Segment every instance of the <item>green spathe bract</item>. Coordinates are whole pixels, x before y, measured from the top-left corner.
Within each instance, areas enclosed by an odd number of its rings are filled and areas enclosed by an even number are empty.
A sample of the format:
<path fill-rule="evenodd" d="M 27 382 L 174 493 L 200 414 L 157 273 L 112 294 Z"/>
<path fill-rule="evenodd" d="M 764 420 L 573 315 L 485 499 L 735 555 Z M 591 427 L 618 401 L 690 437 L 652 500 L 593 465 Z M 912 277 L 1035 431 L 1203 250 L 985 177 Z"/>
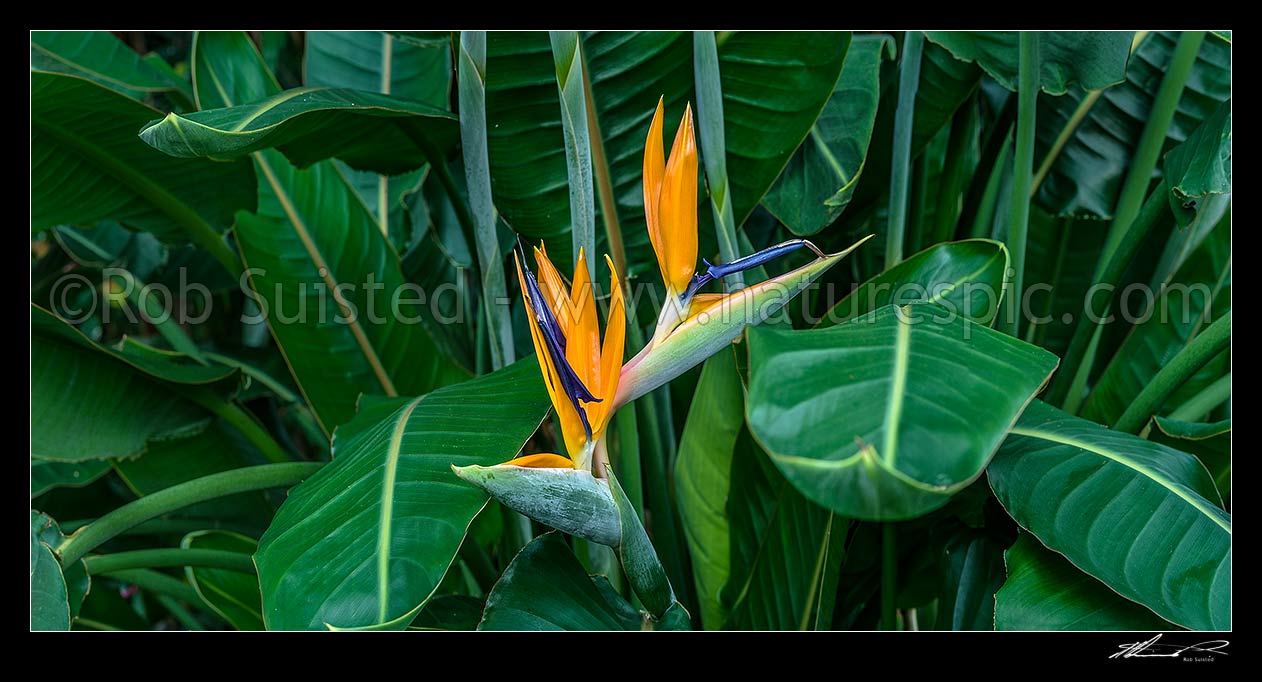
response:
<path fill-rule="evenodd" d="M 474 465 L 452 468 L 459 477 L 481 488 L 502 504 L 535 520 L 569 534 L 612 547 L 618 546 L 621 536 L 621 528 L 615 503 L 607 481 L 598 479 L 586 471 L 570 468 L 541 468 L 516 466 L 509 462 L 489 467 Z"/>

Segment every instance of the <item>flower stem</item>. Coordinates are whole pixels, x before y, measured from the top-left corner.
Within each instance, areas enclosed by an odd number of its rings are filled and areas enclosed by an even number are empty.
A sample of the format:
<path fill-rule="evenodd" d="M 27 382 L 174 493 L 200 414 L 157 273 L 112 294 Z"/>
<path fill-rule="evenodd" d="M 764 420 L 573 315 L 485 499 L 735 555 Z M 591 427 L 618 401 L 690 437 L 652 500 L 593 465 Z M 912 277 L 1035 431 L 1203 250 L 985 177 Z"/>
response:
<path fill-rule="evenodd" d="M 297 484 L 314 473 L 321 467 L 321 463 L 291 462 L 247 467 L 213 474 L 182 483 L 146 496 L 111 511 L 67 538 L 56 548 L 64 566 L 71 564 L 102 544 L 134 526 L 164 514 L 201 502 L 237 493 L 276 487 L 287 487 Z"/>

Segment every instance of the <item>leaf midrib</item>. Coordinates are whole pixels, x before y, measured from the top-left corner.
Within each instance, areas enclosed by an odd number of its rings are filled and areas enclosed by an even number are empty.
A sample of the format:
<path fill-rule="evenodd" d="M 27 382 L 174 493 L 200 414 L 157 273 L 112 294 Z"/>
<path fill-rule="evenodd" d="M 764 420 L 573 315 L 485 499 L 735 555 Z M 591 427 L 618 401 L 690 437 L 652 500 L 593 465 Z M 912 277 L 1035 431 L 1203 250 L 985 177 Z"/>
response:
<path fill-rule="evenodd" d="M 102 82 L 110 83 L 116 86 L 134 91 L 147 93 L 171 91 L 176 88 L 142 85 L 125 82 L 97 71 L 82 64 L 74 62 L 51 51 L 39 44 L 32 42 L 31 48 L 39 52 L 44 56 L 78 71 L 84 74 L 88 74 Z"/>
<path fill-rule="evenodd" d="M 401 409 L 393 429 L 387 450 L 383 483 L 377 552 L 378 586 L 378 622 L 383 623 L 387 621 L 389 600 L 389 563 L 392 534 L 393 506 L 399 456 L 400 456 L 402 438 L 411 415 L 424 398 L 422 395 Z"/>
<path fill-rule="evenodd" d="M 386 395 L 393 397 L 398 395 L 393 383 L 370 342 L 357 316 L 352 315 L 342 298 L 337 295 L 339 283 L 333 277 L 332 271 L 312 239 L 310 232 L 295 207 L 290 196 L 281 186 L 279 181 L 264 155 L 254 156 L 283 209 L 287 218 L 308 254 L 320 277 L 334 294 L 334 299 L 356 342 Z"/>
<path fill-rule="evenodd" d="M 894 315 L 897 331 L 894 349 L 894 372 L 887 401 L 882 454 L 885 466 L 893 470 L 895 461 L 898 442 L 898 432 L 905 393 L 909 358 L 910 334 L 910 323 L 902 319 L 903 315 L 901 310 Z"/>

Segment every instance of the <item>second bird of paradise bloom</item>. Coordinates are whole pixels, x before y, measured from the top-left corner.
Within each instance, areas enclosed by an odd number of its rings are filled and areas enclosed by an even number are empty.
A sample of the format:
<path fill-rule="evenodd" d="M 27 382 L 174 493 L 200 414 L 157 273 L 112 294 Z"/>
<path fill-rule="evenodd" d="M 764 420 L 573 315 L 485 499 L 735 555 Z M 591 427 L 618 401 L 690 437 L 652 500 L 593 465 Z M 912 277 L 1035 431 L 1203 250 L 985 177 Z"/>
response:
<path fill-rule="evenodd" d="M 697 183 L 698 155 L 690 105 L 685 111 L 667 159 L 663 143 L 663 103 L 659 100 L 645 144 L 643 182 L 646 223 L 667 294 L 652 338 L 636 356 L 623 365 L 625 312 L 620 280 L 611 260 L 605 256 L 611 275 L 608 319 L 602 343 L 586 256 L 580 249 L 571 283 L 568 287 L 542 247 L 533 249 L 538 275 L 522 264 L 526 254 L 519 243 L 514 254 L 533 343 L 568 455 L 546 453 L 521 456 L 492 467 L 460 467 L 455 473 L 489 492 L 505 505 L 560 530 L 616 547 L 620 539 L 618 512 L 606 482 L 604 433 L 616 408 L 675 378 L 736 339 L 746 326 L 763 321 L 863 241 L 837 254 L 824 254 L 807 240 L 790 240 L 722 265 L 704 261 L 707 270 L 697 274 Z M 724 294 L 699 292 L 707 284 L 802 248 L 810 249 L 818 258 L 804 266 L 738 291 Z"/>

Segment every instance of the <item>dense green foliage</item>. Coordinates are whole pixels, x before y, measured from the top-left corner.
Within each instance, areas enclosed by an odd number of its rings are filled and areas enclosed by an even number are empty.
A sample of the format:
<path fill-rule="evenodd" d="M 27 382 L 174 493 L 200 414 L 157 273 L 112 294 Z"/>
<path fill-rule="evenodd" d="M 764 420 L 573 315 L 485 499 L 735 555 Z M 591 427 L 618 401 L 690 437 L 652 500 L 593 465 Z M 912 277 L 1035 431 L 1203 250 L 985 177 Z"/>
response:
<path fill-rule="evenodd" d="M 178 33 L 31 33 L 31 629 L 1231 629 L 1231 34 L 1198 32 L 864 32 Z M 689 371 L 620 407 L 605 439 L 614 478 L 586 490 L 572 536 L 511 511 L 451 467 L 499 465 L 519 453 L 565 453 L 560 419 L 550 408 L 511 252 L 542 241 L 560 273 L 573 273 L 579 247 L 606 284 L 606 252 L 626 292 L 626 361 L 652 339 L 664 292 L 643 212 L 644 141 L 660 97 L 668 143 L 690 103 L 699 139 L 698 257 L 721 264 L 800 236 L 832 255 L 873 234 L 872 239 L 787 285 L 794 298 L 759 326 L 725 320 L 734 343 L 689 340 Z M 804 248 L 743 273 L 754 284 L 816 262 Z M 578 537 L 596 526 L 613 548 Z M 608 290 L 597 286 L 599 310 L 613 309 Z"/>

